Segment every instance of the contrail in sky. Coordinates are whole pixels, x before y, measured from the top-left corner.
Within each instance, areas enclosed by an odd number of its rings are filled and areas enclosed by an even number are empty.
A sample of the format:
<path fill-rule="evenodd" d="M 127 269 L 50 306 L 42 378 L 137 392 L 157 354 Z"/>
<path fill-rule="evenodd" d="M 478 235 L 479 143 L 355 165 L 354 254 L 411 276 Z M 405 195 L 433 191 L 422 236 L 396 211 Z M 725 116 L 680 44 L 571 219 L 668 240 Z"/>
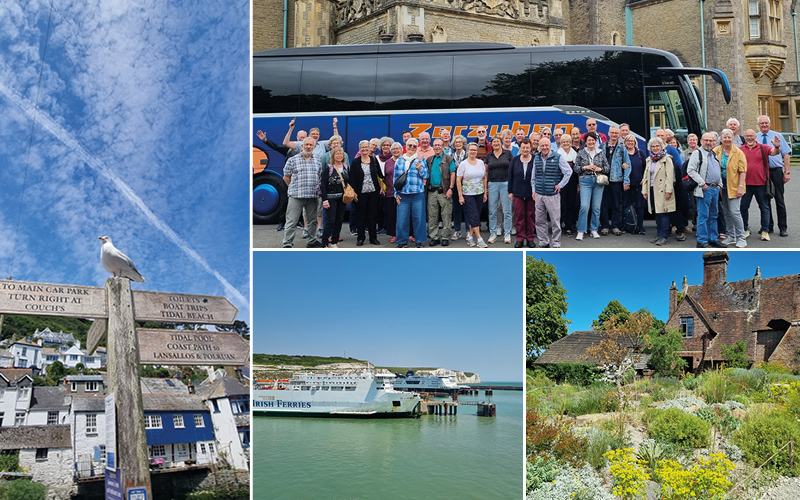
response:
<path fill-rule="evenodd" d="M 207 261 L 200 255 L 166 223 L 151 211 L 139 196 L 106 165 L 87 151 L 66 129 L 56 122 L 43 110 L 39 109 L 36 117 L 38 122 L 59 141 L 75 153 L 91 168 L 111 182 L 123 196 L 142 212 L 146 219 L 193 260 L 220 282 L 228 294 L 238 302 L 240 306 L 249 307 L 249 301 L 217 271 L 211 268 Z M 14 91 L 0 82 L 0 92 L 32 118 L 34 114 L 34 107 Z"/>

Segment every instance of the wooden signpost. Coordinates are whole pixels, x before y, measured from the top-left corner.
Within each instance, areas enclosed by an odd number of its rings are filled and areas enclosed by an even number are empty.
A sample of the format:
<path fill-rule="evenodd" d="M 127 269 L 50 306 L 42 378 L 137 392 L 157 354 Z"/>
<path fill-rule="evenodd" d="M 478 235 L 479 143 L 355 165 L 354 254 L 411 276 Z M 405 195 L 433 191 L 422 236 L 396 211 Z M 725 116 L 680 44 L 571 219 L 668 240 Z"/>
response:
<path fill-rule="evenodd" d="M 0 280 L 0 314 L 44 315 L 95 319 L 88 332 L 87 347 L 92 354 L 107 333 L 108 364 L 107 371 L 110 401 L 115 406 L 116 422 L 107 423 L 117 428 L 115 470 L 106 471 L 106 499 L 133 498 L 140 500 L 152 500 L 142 397 L 139 375 L 139 364 L 178 365 L 212 365 L 235 366 L 248 364 L 250 346 L 235 332 L 225 332 L 148 329 L 137 329 L 135 321 L 152 321 L 174 323 L 233 324 L 239 310 L 223 297 L 144 291 L 131 291 L 128 278 L 109 278 L 104 287 L 95 287 Z M 113 412 L 108 412 L 105 417 L 114 419 Z"/>

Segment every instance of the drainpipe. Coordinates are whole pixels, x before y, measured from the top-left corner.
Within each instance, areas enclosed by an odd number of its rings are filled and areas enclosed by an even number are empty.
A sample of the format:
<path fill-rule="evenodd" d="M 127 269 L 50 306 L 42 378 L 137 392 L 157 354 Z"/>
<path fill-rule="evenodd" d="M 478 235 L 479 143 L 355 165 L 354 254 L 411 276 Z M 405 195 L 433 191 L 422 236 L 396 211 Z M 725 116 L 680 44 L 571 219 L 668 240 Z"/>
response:
<path fill-rule="evenodd" d="M 287 48 L 287 41 L 288 19 L 288 0 L 284 0 L 283 13 L 283 48 Z"/>
<path fill-rule="evenodd" d="M 797 78 L 800 82 L 800 56 L 798 56 L 797 28 L 796 21 L 796 16 L 797 14 L 793 7 L 791 14 L 793 18 L 793 23 L 794 39 L 796 60 L 796 64 Z"/>
<path fill-rule="evenodd" d="M 702 67 L 705 68 L 706 66 L 705 40 L 704 19 L 704 0 L 699 0 L 700 4 L 701 33 L 702 61 Z M 703 115 L 706 127 L 708 126 L 707 115 L 707 93 L 706 78 L 707 77 L 703 76 Z"/>
<path fill-rule="evenodd" d="M 703 3 L 705 0 L 700 0 L 700 41 L 703 52 L 703 67 L 706 68 L 706 26 L 705 19 L 703 15 Z M 706 89 L 706 76 L 703 77 L 703 119 L 705 122 L 706 128 L 708 128 L 708 95 Z"/>
<path fill-rule="evenodd" d="M 633 31 L 632 18 L 632 11 L 629 5 L 626 2 L 625 11 L 625 15 L 626 37 L 626 45 L 631 46 L 633 45 L 633 36 L 632 29 Z"/>

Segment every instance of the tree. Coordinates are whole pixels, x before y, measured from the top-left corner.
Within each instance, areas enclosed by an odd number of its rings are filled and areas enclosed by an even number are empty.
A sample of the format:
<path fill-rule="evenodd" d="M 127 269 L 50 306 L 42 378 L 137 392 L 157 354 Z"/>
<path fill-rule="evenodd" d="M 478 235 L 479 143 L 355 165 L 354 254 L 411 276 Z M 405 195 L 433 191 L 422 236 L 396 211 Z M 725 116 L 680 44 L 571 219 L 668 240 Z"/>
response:
<path fill-rule="evenodd" d="M 740 340 L 733 346 L 727 346 L 723 345 L 720 347 L 722 356 L 726 361 L 727 367 L 748 369 L 753 362 L 748 357 L 746 353 L 746 343 Z"/>
<path fill-rule="evenodd" d="M 250 334 L 250 329 L 246 322 L 238 320 L 235 320 L 232 325 L 217 325 L 216 328 L 219 331 L 224 331 L 235 332 L 242 336 L 246 336 Z"/>
<path fill-rule="evenodd" d="M 570 322 L 565 316 L 567 311 L 566 291 L 557 276 L 555 266 L 542 260 L 537 260 L 532 257 L 526 257 L 526 353 L 529 357 L 545 349 L 553 342 L 567 335 L 568 331 L 567 326 Z"/>
<path fill-rule="evenodd" d="M 598 318 L 592 322 L 592 329 L 599 330 L 605 329 L 604 324 L 612 317 L 617 317 L 617 324 L 621 324 L 627 321 L 630 313 L 621 303 L 616 300 L 611 300 L 600 314 Z"/>
<path fill-rule="evenodd" d="M 651 332 L 646 335 L 646 347 L 645 352 L 651 355 L 648 364 L 659 374 L 665 376 L 677 376 L 687 367 L 687 362 L 677 354 L 682 348 L 683 335 L 679 329 L 671 327 L 661 332 Z"/>
<path fill-rule="evenodd" d="M 53 379 L 57 381 L 67 375 L 67 370 L 64 366 L 60 361 L 54 361 L 47 369 L 47 377 Z"/>
<path fill-rule="evenodd" d="M 605 373 L 604 379 L 616 384 L 620 405 L 620 412 L 625 408 L 625 397 L 623 386 L 627 373 L 641 357 L 645 344 L 645 337 L 650 331 L 653 321 L 653 316 L 648 312 L 635 312 L 629 314 L 625 321 L 621 321 L 619 317 L 615 315 L 608 318 L 603 324 L 603 329 L 595 327 L 595 330 L 601 332 L 601 342 L 587 349 L 584 358 L 588 360 L 593 359 L 598 360 L 601 368 Z"/>

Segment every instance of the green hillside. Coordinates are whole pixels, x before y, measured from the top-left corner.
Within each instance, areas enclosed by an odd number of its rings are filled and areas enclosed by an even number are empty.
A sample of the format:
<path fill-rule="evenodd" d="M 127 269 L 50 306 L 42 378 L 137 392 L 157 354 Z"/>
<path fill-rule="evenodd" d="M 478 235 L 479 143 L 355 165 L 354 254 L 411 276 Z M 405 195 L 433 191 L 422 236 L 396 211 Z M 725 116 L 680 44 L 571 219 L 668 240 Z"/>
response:
<path fill-rule="evenodd" d="M 288 355 L 282 354 L 261 354 L 253 353 L 253 364 L 260 365 L 278 365 L 282 364 L 289 365 L 294 365 L 308 367 L 312 367 L 320 365 L 335 363 L 366 363 L 366 361 L 360 360 L 354 358 L 314 356 Z"/>

